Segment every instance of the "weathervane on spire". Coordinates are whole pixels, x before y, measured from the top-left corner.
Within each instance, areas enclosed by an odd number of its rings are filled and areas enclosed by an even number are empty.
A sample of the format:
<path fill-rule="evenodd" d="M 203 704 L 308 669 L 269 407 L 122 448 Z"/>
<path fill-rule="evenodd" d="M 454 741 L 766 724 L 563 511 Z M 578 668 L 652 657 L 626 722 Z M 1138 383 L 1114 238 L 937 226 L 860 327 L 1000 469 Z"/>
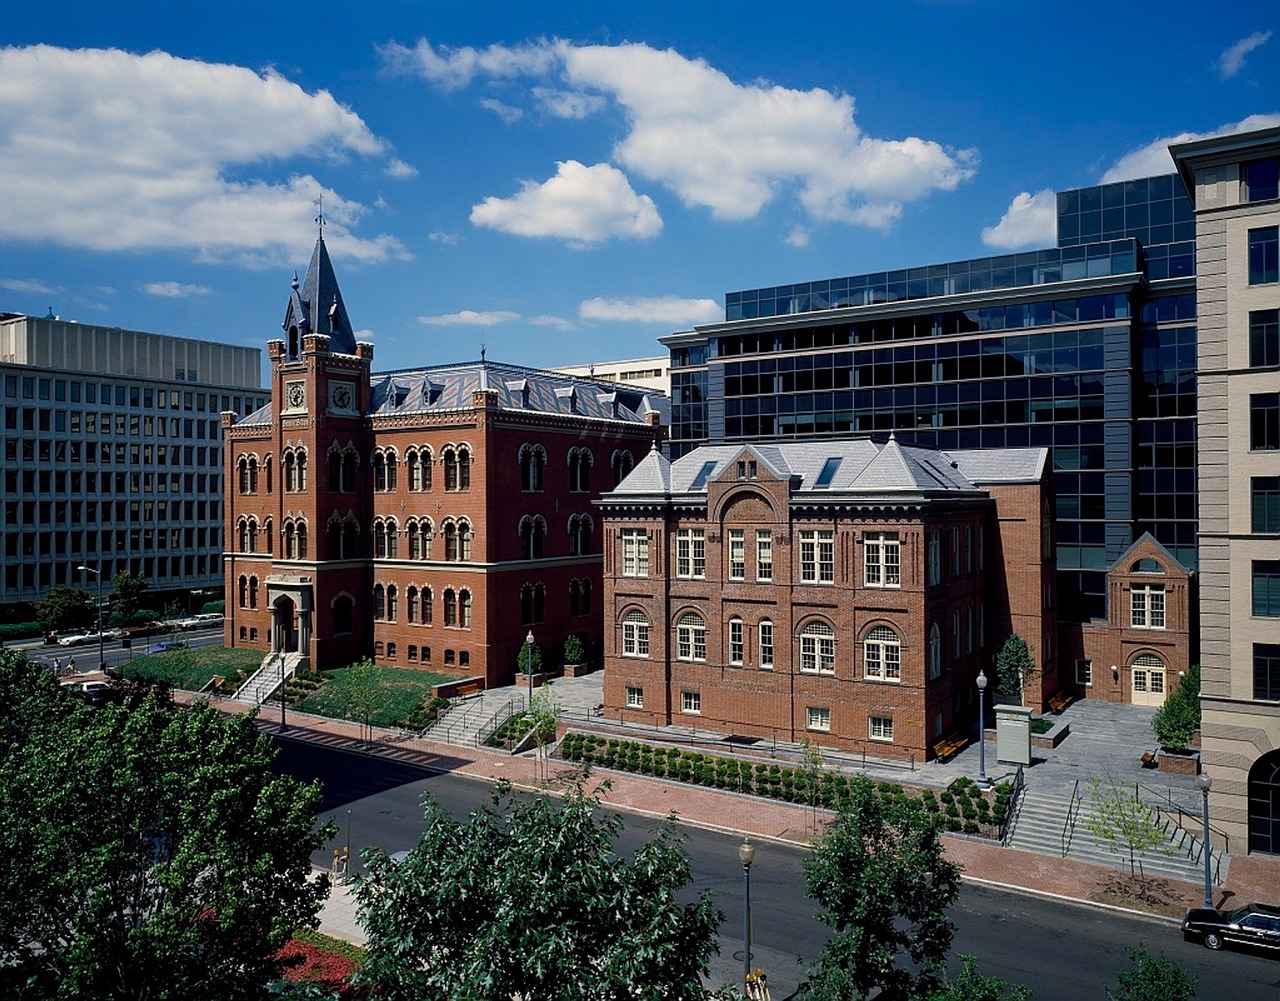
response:
<path fill-rule="evenodd" d="M 318 213 L 314 220 L 317 225 L 319 238 L 323 238 L 323 228 L 326 222 L 323 212 L 323 193 L 312 203 L 318 208 Z"/>
<path fill-rule="evenodd" d="M 486 353 L 486 345 L 482 342 L 480 346 L 480 357 L 482 365 L 485 361 Z"/>

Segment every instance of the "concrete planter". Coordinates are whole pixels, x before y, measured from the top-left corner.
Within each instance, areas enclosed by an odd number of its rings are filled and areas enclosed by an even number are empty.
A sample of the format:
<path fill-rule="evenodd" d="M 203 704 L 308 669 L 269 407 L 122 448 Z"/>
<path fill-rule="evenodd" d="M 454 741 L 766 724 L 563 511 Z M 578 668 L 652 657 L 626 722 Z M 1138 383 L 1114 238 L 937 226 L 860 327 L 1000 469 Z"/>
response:
<path fill-rule="evenodd" d="M 1199 753 L 1194 751 L 1188 752 L 1171 751 L 1163 748 L 1158 755 L 1158 771 L 1174 774 L 1195 775 L 1199 774 L 1200 768 Z"/>
<path fill-rule="evenodd" d="M 1043 734 L 1033 734 L 1032 739 L 1033 746 L 1044 749 L 1051 749 L 1057 747 L 1070 733 L 1070 724 L 1064 721 L 1057 724 L 1049 731 Z"/>
<path fill-rule="evenodd" d="M 591 673 L 594 669 L 591 665 L 583 663 L 577 664 L 565 664 L 563 668 L 563 676 L 567 678 L 572 678 L 581 677 Z"/>

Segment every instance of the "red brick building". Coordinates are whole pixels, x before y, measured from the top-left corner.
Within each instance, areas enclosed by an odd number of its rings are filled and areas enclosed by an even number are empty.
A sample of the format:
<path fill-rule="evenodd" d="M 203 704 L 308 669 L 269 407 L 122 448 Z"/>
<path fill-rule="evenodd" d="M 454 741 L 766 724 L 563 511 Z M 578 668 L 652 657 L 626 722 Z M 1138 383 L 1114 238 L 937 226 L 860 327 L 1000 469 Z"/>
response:
<path fill-rule="evenodd" d="M 322 238 L 301 287 L 295 277 L 280 340 L 269 341 L 272 404 L 245 418 L 223 414 L 227 481 L 226 638 L 228 645 L 289 652 L 298 669 L 344 666 L 367 655 L 382 663 L 483 678 L 489 686 L 513 680 L 520 646 L 532 630 L 548 665 L 558 664 L 565 637 L 578 632 L 596 661 L 601 651 L 601 529 L 593 501 L 622 478 L 661 436 L 666 397 L 637 389 L 486 361 L 373 374 L 373 345 L 356 342 Z"/>
<path fill-rule="evenodd" d="M 949 453 L 902 446 L 891 438 L 887 444 L 856 440 L 700 447 L 672 464 L 654 450 L 617 489 L 599 501 L 605 527 L 605 714 L 660 725 L 681 724 L 747 737 L 796 741 L 807 735 L 820 745 L 906 759 L 933 757 L 932 746 L 976 719 L 976 677 L 1012 631 L 1029 640 L 1037 663 L 1025 699 L 1039 709 L 1058 691 L 1050 481 L 1045 448 Z"/>

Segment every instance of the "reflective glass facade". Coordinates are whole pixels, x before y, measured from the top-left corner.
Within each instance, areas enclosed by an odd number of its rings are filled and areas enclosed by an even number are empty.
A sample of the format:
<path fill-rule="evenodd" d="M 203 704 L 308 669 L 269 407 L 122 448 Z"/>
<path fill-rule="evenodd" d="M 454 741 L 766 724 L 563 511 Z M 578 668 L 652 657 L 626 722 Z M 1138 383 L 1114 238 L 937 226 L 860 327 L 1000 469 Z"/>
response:
<path fill-rule="evenodd" d="M 1194 219 L 1183 186 L 1171 175 L 1060 193 L 1058 249 L 732 293 L 726 296 L 726 323 L 672 336 L 672 456 L 708 441 L 749 441 L 871 434 L 938 448 L 1053 447 L 1063 618 L 1085 620 L 1105 614 L 1103 570 L 1146 530 L 1193 570 L 1196 560 Z"/>

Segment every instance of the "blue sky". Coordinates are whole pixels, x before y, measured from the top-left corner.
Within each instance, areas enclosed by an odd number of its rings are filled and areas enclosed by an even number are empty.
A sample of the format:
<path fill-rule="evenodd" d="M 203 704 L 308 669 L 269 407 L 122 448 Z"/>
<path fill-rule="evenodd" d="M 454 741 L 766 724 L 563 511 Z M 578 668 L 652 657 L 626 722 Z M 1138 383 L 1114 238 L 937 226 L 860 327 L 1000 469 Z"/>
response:
<path fill-rule="evenodd" d="M 1273 3 L 1243 2 L 1209 10 L 1201 3 L 1078 0 L 1070 5 L 1007 0 L 809 3 L 519 3 L 445 2 L 89 3 L 10 4 L 0 36 L 0 309 L 259 346 L 278 335 L 293 270 L 306 268 L 322 197 L 327 241 L 358 337 L 374 341 L 376 370 L 488 357 L 527 365 L 586 363 L 661 353 L 655 337 L 721 317 L 725 291 L 974 257 L 1054 243 L 1052 191 L 1172 169 L 1161 147 L 1172 138 L 1280 122 L 1280 18 Z"/>

